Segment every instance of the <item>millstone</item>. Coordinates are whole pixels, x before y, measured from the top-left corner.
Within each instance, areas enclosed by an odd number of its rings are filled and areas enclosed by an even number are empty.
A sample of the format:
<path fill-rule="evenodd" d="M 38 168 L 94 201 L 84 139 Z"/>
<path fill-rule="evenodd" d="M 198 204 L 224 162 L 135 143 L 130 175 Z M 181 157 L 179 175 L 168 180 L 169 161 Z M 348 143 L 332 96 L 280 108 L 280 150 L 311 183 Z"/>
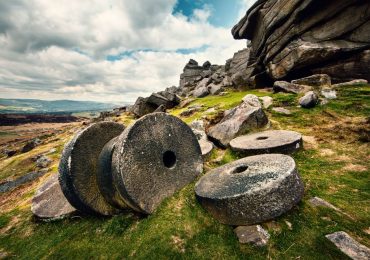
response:
<path fill-rule="evenodd" d="M 206 174 L 196 183 L 195 188 L 196 197 L 202 205 L 211 215 L 222 223 L 232 225 L 248 225 L 260 223 L 277 217 L 289 210 L 301 200 L 304 189 L 303 184 L 297 172 L 294 160 L 290 156 L 279 154 L 263 154 L 244 158 L 225 165 L 215 169 Z"/>
<path fill-rule="evenodd" d="M 230 146 L 232 150 L 242 153 L 245 155 L 255 155 L 260 154 L 275 153 L 290 154 L 296 151 L 302 147 L 302 138 L 301 134 L 293 131 L 281 130 L 268 130 L 270 131 L 265 131 L 254 134 L 240 136 L 234 139 L 230 142 Z"/>
<path fill-rule="evenodd" d="M 32 200 L 31 210 L 35 216 L 40 218 L 49 220 L 62 218 L 76 211 L 70 204 L 67 200 L 62 192 L 58 179 L 58 175 L 54 174 L 37 190 Z"/>
<path fill-rule="evenodd" d="M 124 126 L 120 124 L 112 122 L 101 122 L 90 126 L 80 132 L 65 146 L 59 166 L 59 178 L 61 187 L 64 194 L 73 207 L 83 212 L 90 213 L 96 213 L 104 215 L 110 215 L 118 213 L 118 210 L 108 203 L 100 192 L 97 183 L 98 159 L 100 153 L 106 144 L 112 139 L 120 134 L 124 130 Z"/>
<path fill-rule="evenodd" d="M 130 207 L 138 211 L 148 214 L 152 213 L 160 203 L 164 199 L 183 187 L 195 179 L 202 172 L 203 166 L 201 150 L 196 137 L 190 128 L 178 118 L 162 113 L 153 113 L 143 117 L 127 128 L 120 136 L 117 142 L 117 146 L 113 153 L 112 165 L 113 179 L 121 196 Z"/>

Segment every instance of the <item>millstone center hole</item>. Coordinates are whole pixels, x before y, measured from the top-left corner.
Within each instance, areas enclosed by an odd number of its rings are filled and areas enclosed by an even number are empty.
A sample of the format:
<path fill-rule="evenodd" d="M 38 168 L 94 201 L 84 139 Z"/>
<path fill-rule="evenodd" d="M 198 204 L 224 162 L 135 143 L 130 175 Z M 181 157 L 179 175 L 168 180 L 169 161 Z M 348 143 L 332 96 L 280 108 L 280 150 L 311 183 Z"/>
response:
<path fill-rule="evenodd" d="M 168 168 L 173 168 L 175 165 L 177 160 L 176 155 L 173 151 L 167 151 L 163 153 L 163 158 L 162 156 L 164 166 Z"/>
<path fill-rule="evenodd" d="M 265 136 L 260 136 L 262 137 L 257 137 L 257 140 L 265 140 L 269 138 Z"/>
<path fill-rule="evenodd" d="M 239 166 L 238 166 L 230 173 L 235 174 L 240 173 L 245 171 L 249 168 L 248 167 L 247 165 L 241 165 Z"/>

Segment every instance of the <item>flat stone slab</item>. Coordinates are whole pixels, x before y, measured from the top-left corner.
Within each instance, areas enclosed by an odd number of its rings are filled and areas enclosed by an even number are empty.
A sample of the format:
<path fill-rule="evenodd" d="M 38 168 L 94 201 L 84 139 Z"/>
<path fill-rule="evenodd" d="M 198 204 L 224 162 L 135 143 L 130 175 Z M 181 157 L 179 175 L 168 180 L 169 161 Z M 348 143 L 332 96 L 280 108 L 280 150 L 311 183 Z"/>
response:
<path fill-rule="evenodd" d="M 40 218 L 49 220 L 58 219 L 62 218 L 75 212 L 77 210 L 71 206 L 67 199 L 65 197 L 61 189 L 58 178 L 58 174 L 53 174 L 36 192 L 32 200 L 31 210 L 34 215 Z"/>
<path fill-rule="evenodd" d="M 301 148 L 303 143 L 301 134 L 293 131 L 283 130 L 271 130 L 258 133 L 247 135 L 240 136 L 234 139 L 230 142 L 230 146 L 233 151 L 239 152 L 245 155 L 252 155 L 274 153 L 290 154 L 296 151 Z"/>
<path fill-rule="evenodd" d="M 352 259 L 359 260 L 366 260 L 370 259 L 370 249 L 367 247 L 359 243 L 351 237 L 345 232 L 344 231 L 341 231 L 326 235 L 325 237 L 330 241 L 341 251 L 345 254 Z"/>
<path fill-rule="evenodd" d="M 99 190 L 97 182 L 98 162 L 98 158 L 103 148 L 109 141 L 122 133 L 124 126 L 120 124 L 112 122 L 100 122 L 89 126 L 78 133 L 65 147 L 59 165 L 59 179 L 62 190 L 65 196 L 72 206 L 83 212 L 93 214 L 110 215 L 118 213 L 119 210 L 110 205 L 105 199 Z"/>
<path fill-rule="evenodd" d="M 203 207 L 215 218 L 224 224 L 235 225 L 250 225 L 259 223 L 276 218 L 289 210 L 301 200 L 304 190 L 303 184 L 297 171 L 295 162 L 291 157 L 281 154 L 263 154 L 244 158 L 222 166 L 211 171 L 205 175 L 196 183 L 195 188 L 196 197 Z"/>
<path fill-rule="evenodd" d="M 152 113 L 141 118 L 127 128 L 119 137 L 112 158 L 112 173 L 114 182 L 121 197 L 127 205 L 133 209 L 146 214 L 150 214 L 158 207 L 162 200 L 168 197 L 192 181 L 201 174 L 203 167 L 202 153 L 196 137 L 191 128 L 178 118 L 164 113 Z"/>
<path fill-rule="evenodd" d="M 245 244 L 250 244 L 252 245 L 261 247 L 262 246 L 266 246 L 269 240 L 270 236 L 268 232 L 259 225 L 254 225 L 250 226 L 239 226 L 234 229 L 234 232 L 237 236 L 240 243 Z"/>

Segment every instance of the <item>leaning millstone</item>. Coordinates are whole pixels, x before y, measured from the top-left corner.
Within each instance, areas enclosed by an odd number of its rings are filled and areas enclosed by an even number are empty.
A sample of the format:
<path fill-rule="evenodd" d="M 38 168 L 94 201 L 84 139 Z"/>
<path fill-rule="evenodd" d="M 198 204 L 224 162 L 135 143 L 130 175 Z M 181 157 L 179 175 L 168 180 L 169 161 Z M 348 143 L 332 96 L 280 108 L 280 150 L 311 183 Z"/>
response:
<path fill-rule="evenodd" d="M 274 153 L 290 154 L 296 151 L 302 147 L 302 134 L 292 131 L 282 130 L 270 130 L 248 135 L 240 136 L 234 139 L 230 142 L 230 146 L 233 151 L 239 152 L 245 155 L 252 155 Z"/>
<path fill-rule="evenodd" d="M 367 247 L 359 243 L 351 237 L 345 232 L 344 231 L 341 231 L 326 235 L 325 237 L 330 241 L 341 251 L 345 254 L 352 259 L 359 260 L 366 260 L 370 259 L 370 249 Z"/>
<path fill-rule="evenodd" d="M 222 166 L 211 171 L 205 175 L 196 183 L 195 188 L 196 197 L 205 209 L 215 218 L 224 224 L 235 225 L 248 225 L 260 223 L 277 217 L 283 214 L 289 210 L 300 201 L 303 195 L 304 187 L 297 171 L 295 162 L 292 158 L 286 155 L 278 154 L 265 154 L 244 158 Z"/>
<path fill-rule="evenodd" d="M 201 150 L 199 146 L 198 141 L 191 128 L 178 118 L 162 113 L 153 113 L 143 117 L 127 128 L 119 137 L 116 148 L 113 153 L 112 164 L 113 180 L 121 196 L 124 200 L 126 204 L 135 210 L 148 214 L 152 213 L 164 199 L 168 197 L 192 181 L 200 175 L 203 169 L 203 164 Z"/>
<path fill-rule="evenodd" d="M 237 236 L 240 243 L 245 244 L 250 244 L 261 247 L 267 245 L 268 241 L 270 237 L 269 233 L 259 225 L 253 225 L 251 226 L 238 226 L 238 227 L 234 229 L 234 231 Z"/>
<path fill-rule="evenodd" d="M 42 219 L 46 219 L 50 220 L 62 218 L 75 212 L 77 210 L 71 206 L 67 199 L 65 197 L 61 189 L 58 178 L 58 174 L 54 174 L 37 190 L 32 200 L 31 210 L 34 215 Z"/>
<path fill-rule="evenodd" d="M 108 203 L 100 192 L 97 184 L 98 158 L 104 146 L 112 139 L 122 133 L 124 126 L 120 124 L 112 122 L 101 122 L 89 126 L 80 132 L 65 146 L 59 166 L 59 179 L 62 190 L 65 196 L 73 207 L 83 212 L 95 214 L 110 215 L 120 212 Z"/>

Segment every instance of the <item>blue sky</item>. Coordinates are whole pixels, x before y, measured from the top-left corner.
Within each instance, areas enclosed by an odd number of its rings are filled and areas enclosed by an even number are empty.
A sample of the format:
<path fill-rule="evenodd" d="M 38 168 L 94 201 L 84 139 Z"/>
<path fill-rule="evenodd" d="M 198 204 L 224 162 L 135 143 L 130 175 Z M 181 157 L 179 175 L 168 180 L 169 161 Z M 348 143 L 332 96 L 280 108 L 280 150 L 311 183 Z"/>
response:
<path fill-rule="evenodd" d="M 179 76 L 184 66 L 190 58 L 202 63 L 207 60 L 214 64 L 222 64 L 236 52 L 246 46 L 246 41 L 237 41 L 232 38 L 231 28 L 245 13 L 254 0 L 178 0 L 104 0 L 87 0 L 71 1 L 66 5 L 64 0 L 18 0 L 14 1 L 0 1 L 0 96 L 4 98 L 32 98 L 50 100 L 62 99 L 85 100 L 120 103 L 134 102 L 138 96 L 145 96 L 179 83 Z"/>

